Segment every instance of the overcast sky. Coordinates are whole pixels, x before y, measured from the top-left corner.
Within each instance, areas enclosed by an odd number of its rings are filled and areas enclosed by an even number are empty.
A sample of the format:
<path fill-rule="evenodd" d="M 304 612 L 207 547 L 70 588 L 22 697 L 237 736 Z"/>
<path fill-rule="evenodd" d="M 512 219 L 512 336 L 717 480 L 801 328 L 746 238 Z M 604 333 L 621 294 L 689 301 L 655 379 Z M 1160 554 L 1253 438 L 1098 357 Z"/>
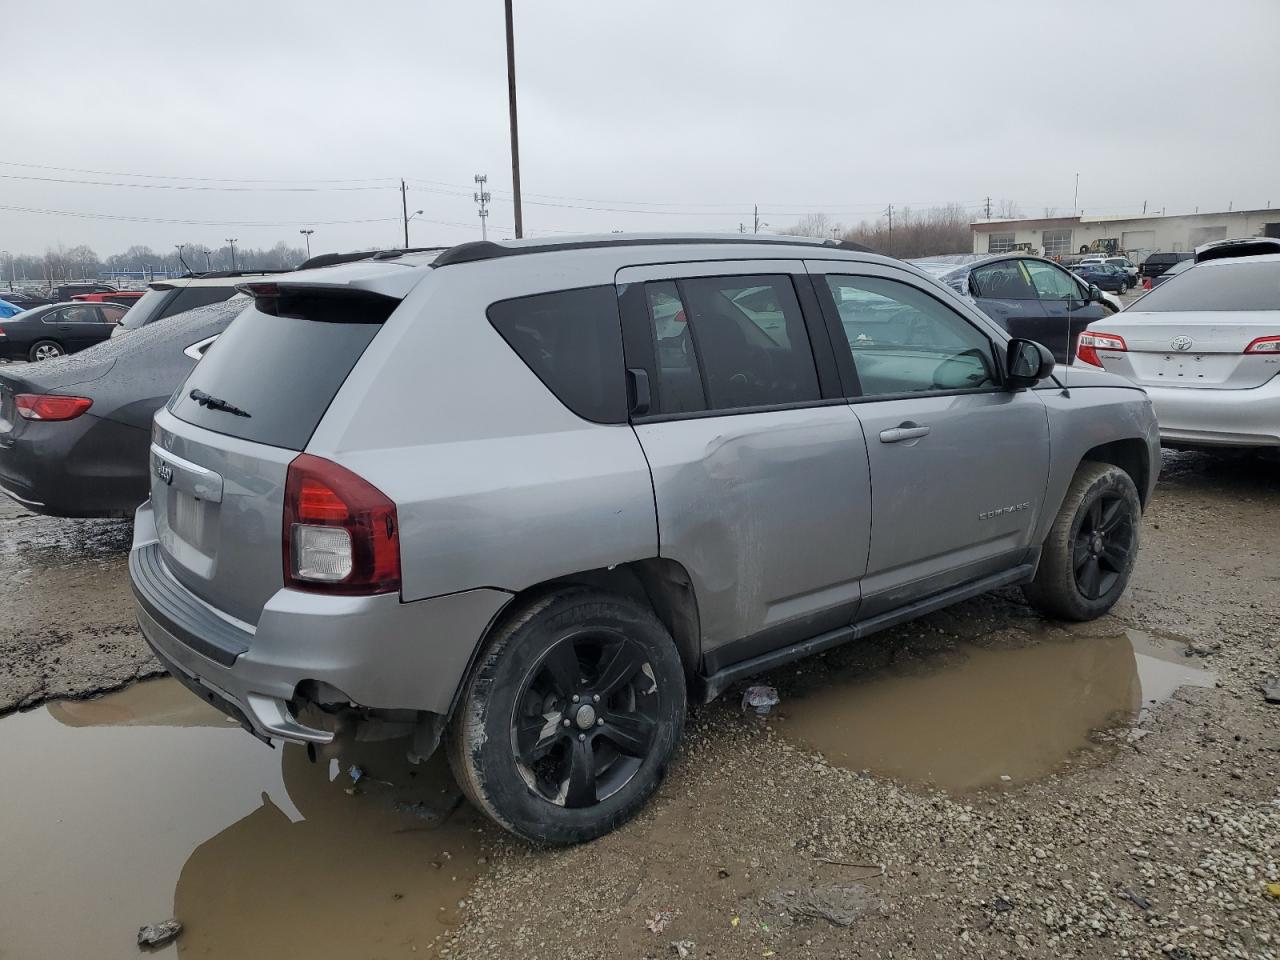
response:
<path fill-rule="evenodd" d="M 1176 212 L 1279 205 L 1280 5 L 1276 0 L 1129 3 L 821 0 L 515 0 L 525 233 L 685 229 L 731 231 L 750 221 L 753 202 L 773 229 L 818 210 L 847 225 L 876 216 L 884 207 L 1016 200 L 1027 214 L 1070 209 L 1076 172 L 1085 213 Z M 313 252 L 396 244 L 401 240 L 399 177 L 410 178 L 411 241 L 417 246 L 479 238 L 472 175 L 487 172 L 492 195 L 491 236 L 512 230 L 502 0 L 355 2 L 260 0 L 189 4 L 86 0 L 0 0 L 5 90 L 0 106 L 0 249 L 38 253 L 51 245 L 87 243 L 103 256 L 140 242 L 163 250 L 178 241 L 269 246 L 313 226 Z M 97 184 L 47 182 L 36 177 L 101 181 Z"/>

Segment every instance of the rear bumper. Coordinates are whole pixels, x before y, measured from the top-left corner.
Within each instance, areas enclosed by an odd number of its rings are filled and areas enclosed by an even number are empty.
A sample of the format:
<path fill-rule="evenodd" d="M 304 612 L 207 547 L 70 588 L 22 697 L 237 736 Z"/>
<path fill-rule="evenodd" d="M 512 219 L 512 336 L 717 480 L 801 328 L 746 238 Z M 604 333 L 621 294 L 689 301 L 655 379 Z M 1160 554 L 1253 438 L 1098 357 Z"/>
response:
<path fill-rule="evenodd" d="M 1145 386 L 1157 416 L 1162 444 L 1170 445 L 1242 447 L 1260 447 L 1280 446 L 1280 376 L 1254 389 L 1225 390 Z"/>
<path fill-rule="evenodd" d="M 144 430 L 86 415 L 71 421 L 57 422 L 24 421 L 12 431 L 0 434 L 0 491 L 33 511 L 67 517 L 129 516 L 146 497 L 148 477 L 146 451 L 149 436 Z"/>
<path fill-rule="evenodd" d="M 473 654 L 494 617 L 511 597 L 501 590 L 480 589 L 404 604 L 397 596 L 339 597 L 281 589 L 267 602 L 256 627 L 233 620 L 200 600 L 168 573 L 161 555 L 149 501 L 138 510 L 129 567 L 140 628 L 156 655 L 182 682 L 264 739 L 326 744 L 334 734 L 304 725 L 296 719 L 298 685 L 311 682 L 329 685 L 358 706 L 379 710 L 414 710 L 446 715 Z"/>

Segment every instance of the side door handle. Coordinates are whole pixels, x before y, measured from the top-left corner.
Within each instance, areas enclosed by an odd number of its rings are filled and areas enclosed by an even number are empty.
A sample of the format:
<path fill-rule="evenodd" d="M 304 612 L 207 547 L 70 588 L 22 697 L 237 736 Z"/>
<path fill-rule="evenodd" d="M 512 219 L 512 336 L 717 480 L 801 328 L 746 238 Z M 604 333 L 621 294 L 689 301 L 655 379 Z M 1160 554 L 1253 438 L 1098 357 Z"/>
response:
<path fill-rule="evenodd" d="M 631 416 L 642 416 L 649 413 L 651 404 L 651 390 L 647 372 L 641 368 L 628 368 L 626 371 L 629 412 Z"/>
<path fill-rule="evenodd" d="M 884 443 L 894 443 L 921 438 L 929 434 L 931 428 L 928 426 L 915 424 L 914 422 L 908 421 L 896 427 L 883 430 L 879 433 L 879 440 Z"/>

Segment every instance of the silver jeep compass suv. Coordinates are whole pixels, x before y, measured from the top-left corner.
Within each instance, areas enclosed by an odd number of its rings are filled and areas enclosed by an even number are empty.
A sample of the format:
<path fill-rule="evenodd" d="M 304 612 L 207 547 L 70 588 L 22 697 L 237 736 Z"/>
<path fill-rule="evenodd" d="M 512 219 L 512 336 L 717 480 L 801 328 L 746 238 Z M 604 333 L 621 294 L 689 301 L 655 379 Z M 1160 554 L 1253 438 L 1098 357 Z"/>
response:
<path fill-rule="evenodd" d="M 628 820 L 659 786 L 680 736 L 688 698 L 712 699 L 733 682 L 1004 585 L 1021 584 L 1030 602 L 1051 617 L 1088 620 L 1111 608 L 1135 564 L 1140 520 L 1159 466 L 1156 421 L 1143 391 L 1104 371 L 1057 373 L 1045 347 L 1009 337 L 968 302 L 909 264 L 828 243 L 784 238 L 615 236 L 565 241 L 470 242 L 442 252 L 397 254 L 248 283 L 255 304 L 233 321 L 154 420 L 151 500 L 138 510 L 130 567 L 142 632 L 173 675 L 261 738 L 324 744 L 339 736 L 412 735 L 412 754 L 427 757 L 443 738 L 456 778 L 474 803 L 513 833 L 557 844 L 593 838 Z"/>

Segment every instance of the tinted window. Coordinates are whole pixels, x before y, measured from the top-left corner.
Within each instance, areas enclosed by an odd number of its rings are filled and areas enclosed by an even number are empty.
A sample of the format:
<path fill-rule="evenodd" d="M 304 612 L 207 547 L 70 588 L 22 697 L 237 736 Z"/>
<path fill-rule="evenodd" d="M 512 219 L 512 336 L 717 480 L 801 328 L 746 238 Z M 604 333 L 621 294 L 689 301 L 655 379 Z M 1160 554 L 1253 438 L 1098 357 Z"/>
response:
<path fill-rule="evenodd" d="M 701 409 L 728 410 L 812 401 L 820 398 L 815 365 L 804 322 L 791 279 L 780 274 L 686 279 L 645 285 L 654 338 L 658 380 L 654 413 L 675 413 Z"/>
<path fill-rule="evenodd" d="M 973 325 L 925 292 L 902 282 L 874 277 L 829 276 L 825 278 L 835 302 L 857 372 L 862 395 L 873 396 L 988 387 L 997 383 L 990 340 Z"/>
<path fill-rule="evenodd" d="M 1037 299 L 1038 295 L 1031 283 L 1026 268 L 1021 260 L 1005 260 L 980 267 L 974 270 L 971 277 L 971 286 L 976 286 L 978 297 L 993 299 Z"/>
<path fill-rule="evenodd" d="M 378 330 L 388 311 L 383 307 L 366 311 L 351 303 L 343 312 L 349 318 L 370 313 L 378 322 L 329 322 L 268 314 L 251 307 L 235 319 L 170 400 L 169 409 L 180 419 L 223 434 L 294 450 L 303 449 L 344 381 Z M 194 389 L 241 409 L 248 417 L 200 405 L 191 395 Z"/>
<path fill-rule="evenodd" d="M 145 325 L 155 318 L 168 300 L 174 295 L 175 291 L 171 289 L 149 289 L 129 310 L 122 326 L 127 329 L 133 330 Z"/>
<path fill-rule="evenodd" d="M 486 310 L 490 323 L 540 380 L 570 410 L 589 421 L 613 423 L 624 422 L 627 417 L 620 322 L 615 287 L 599 286 L 530 296 L 494 303 Z"/>
<path fill-rule="evenodd" d="M 706 410 L 707 405 L 692 337 L 687 321 L 687 315 L 675 282 L 666 281 L 646 284 L 644 289 L 653 336 L 657 382 L 651 385 L 651 412 L 658 414 L 673 414 Z"/>
<path fill-rule="evenodd" d="M 171 303 L 165 305 L 154 319 L 158 319 L 176 314 L 197 307 L 225 301 L 237 293 L 236 288 L 229 286 L 189 286 L 179 291 Z"/>
<path fill-rule="evenodd" d="M 84 305 L 78 306 L 65 307 L 46 317 L 45 321 L 51 323 L 99 323 L 96 307 Z"/>
<path fill-rule="evenodd" d="M 1082 295 L 1079 285 L 1067 272 L 1047 263 L 1035 261 L 1026 261 L 1026 268 L 1033 285 L 1041 300 L 1063 300 L 1080 299 Z"/>
<path fill-rule="evenodd" d="M 1189 269 L 1154 288 L 1132 309 L 1150 312 L 1280 310 L 1280 260 L 1241 262 L 1216 261 L 1212 266 L 1203 264 L 1197 269 Z"/>
<path fill-rule="evenodd" d="M 100 309 L 104 322 L 115 324 L 124 317 L 126 311 L 126 307 L 108 304 L 104 304 Z"/>

